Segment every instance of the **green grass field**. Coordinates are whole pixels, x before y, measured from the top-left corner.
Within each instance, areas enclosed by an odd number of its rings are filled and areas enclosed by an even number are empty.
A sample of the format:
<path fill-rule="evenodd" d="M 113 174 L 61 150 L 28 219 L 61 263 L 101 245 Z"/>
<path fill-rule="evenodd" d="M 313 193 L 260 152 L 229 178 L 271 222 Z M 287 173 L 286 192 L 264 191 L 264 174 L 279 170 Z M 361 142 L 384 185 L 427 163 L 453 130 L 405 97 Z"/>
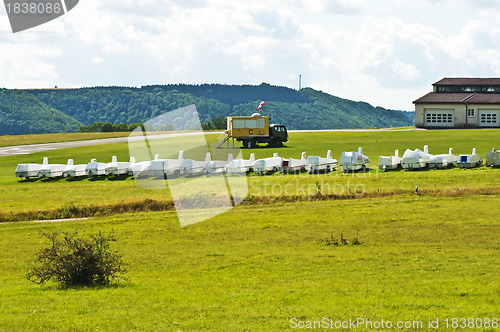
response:
<path fill-rule="evenodd" d="M 212 220 L 181 229 L 173 213 L 130 214 L 75 222 L 51 223 L 12 223 L 0 225 L 1 268 L 0 297 L 2 316 L 0 327 L 6 330 L 210 330 L 276 330 L 288 328 L 292 317 L 302 320 L 318 320 L 326 317 L 338 320 L 361 317 L 373 320 L 417 320 L 427 323 L 428 319 L 463 317 L 498 318 L 500 287 L 498 280 L 499 228 L 497 214 L 498 198 L 490 196 L 459 197 L 455 198 L 402 196 L 395 198 L 300 203 L 253 207 L 239 207 Z M 113 231 L 119 240 L 113 248 L 119 251 L 130 266 L 127 280 L 112 288 L 65 290 L 59 289 L 53 285 L 39 286 L 29 283 L 24 277 L 37 248 L 41 246 L 40 232 L 58 231 L 82 232 Z M 357 246 L 326 246 L 323 241 L 332 235 L 339 238 L 341 233 L 350 240 L 357 235 L 362 244 Z"/>
<path fill-rule="evenodd" d="M 428 320 L 439 318 L 441 330 L 446 330 L 444 320 L 455 318 L 499 319 L 500 269 L 499 169 L 482 167 L 474 170 L 449 169 L 416 172 L 400 171 L 383 173 L 373 170 L 365 174 L 342 174 L 249 176 L 250 192 L 257 198 L 207 221 L 181 228 L 173 211 L 128 213 L 96 216 L 88 220 L 56 222 L 13 222 L 0 224 L 0 330 L 173 330 L 261 330 L 270 331 L 290 328 L 290 318 L 306 321 L 323 319 L 344 320 L 363 318 L 375 321 L 422 321 L 422 330 L 428 330 Z M 128 149 L 126 143 L 52 151 L 31 155 L 0 158 L 0 210 L 4 215 L 58 209 L 70 206 L 112 206 L 146 200 L 170 201 L 169 192 L 139 189 L 131 178 L 127 180 L 20 182 L 13 176 L 17 163 L 40 162 L 44 155 L 52 162 L 64 162 L 71 157 L 77 162 L 86 162 L 94 157 L 108 162 L 113 154 L 128 160 Z M 127 280 L 108 288 L 61 289 L 53 284 L 38 286 L 26 280 L 25 275 L 37 249 L 45 243 L 40 232 L 62 231 L 94 233 L 113 231 L 118 240 L 113 246 L 130 266 Z M 343 150 L 355 150 L 361 145 L 376 168 L 379 155 L 391 155 L 395 149 L 419 148 L 428 143 L 431 153 L 444 153 L 453 146 L 455 154 L 468 153 L 475 146 L 482 157 L 500 142 L 500 130 L 446 131 L 292 133 L 286 148 L 246 150 L 245 156 L 254 151 L 258 159 L 279 151 L 280 156 L 298 158 L 301 152 L 324 155 L 329 148 L 337 160 Z M 305 199 L 292 202 L 265 200 L 265 188 L 299 184 L 317 190 L 316 182 L 326 191 L 330 188 L 353 188 L 362 185 L 366 194 L 353 199 Z M 326 239 L 339 238 L 341 233 L 349 241 L 357 237 L 362 245 L 327 246 Z M 421 196 L 413 194 L 414 185 L 419 185 Z M 267 194 L 271 197 L 282 194 L 271 190 Z"/>
<path fill-rule="evenodd" d="M 362 146 L 372 162 L 373 170 L 365 174 L 344 174 L 337 172 L 312 176 L 306 174 L 282 176 L 278 174 L 262 177 L 251 175 L 248 178 L 250 193 L 255 195 L 280 194 L 280 189 L 272 191 L 273 185 L 283 188 L 303 188 L 303 191 L 290 190 L 290 194 L 314 194 L 317 190 L 315 185 L 318 181 L 325 194 L 329 192 L 338 194 L 359 188 L 368 193 L 383 193 L 412 192 L 417 184 L 422 192 L 439 190 L 451 194 L 463 190 L 497 192 L 500 187 L 498 170 L 485 167 L 471 170 L 456 169 L 415 172 L 401 171 L 382 173 L 377 170 L 379 155 L 392 155 L 397 148 L 403 154 L 405 148 L 423 148 L 423 144 L 428 144 L 431 153 L 446 153 L 449 147 L 453 147 L 456 154 L 469 153 L 475 146 L 482 157 L 495 146 L 495 142 L 500 142 L 500 132 L 496 130 L 447 130 L 445 131 L 359 132 L 338 132 L 294 133 L 290 135 L 290 141 L 285 148 L 274 149 L 262 148 L 242 151 L 247 158 L 251 152 L 256 153 L 256 158 L 271 156 L 273 152 L 278 152 L 281 156 L 299 158 L 302 151 L 306 151 L 308 155 L 326 155 L 326 150 L 331 149 L 335 158 L 339 159 L 342 151 L 357 150 L 357 146 Z M 170 201 L 169 191 L 158 191 L 139 188 L 132 179 L 113 181 L 106 179 L 95 181 L 87 179 L 76 181 L 57 180 L 25 182 L 20 182 L 14 176 L 14 171 L 18 163 L 41 163 L 44 156 L 48 156 L 51 163 L 66 163 L 69 158 L 75 159 L 75 163 L 88 163 L 92 157 L 104 162 L 111 162 L 111 156 L 117 155 L 120 160 L 129 160 L 129 151 L 126 143 L 56 150 L 28 155 L 0 158 L 0 214 L 21 213 L 28 211 L 46 211 L 64 208 L 68 206 L 102 206 L 126 204 L 147 199 L 162 201 Z M 215 141 L 218 135 L 209 135 L 209 143 Z M 169 155 L 177 155 L 175 147 L 170 149 Z"/>

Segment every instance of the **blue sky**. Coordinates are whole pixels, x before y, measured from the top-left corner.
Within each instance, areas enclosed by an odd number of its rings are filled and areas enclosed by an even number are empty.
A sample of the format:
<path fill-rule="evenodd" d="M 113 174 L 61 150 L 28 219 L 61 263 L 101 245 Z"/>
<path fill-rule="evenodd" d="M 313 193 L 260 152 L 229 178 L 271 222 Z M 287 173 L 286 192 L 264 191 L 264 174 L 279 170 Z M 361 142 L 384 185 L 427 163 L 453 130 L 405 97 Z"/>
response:
<path fill-rule="evenodd" d="M 375 106 L 413 111 L 412 101 L 429 91 L 432 83 L 443 77 L 500 77 L 500 1 L 496 0 L 287 0 L 226 1 L 222 0 L 80 0 L 80 4 L 67 14 L 49 23 L 24 32 L 12 34 L 4 6 L 0 11 L 0 86 L 10 88 L 70 87 L 114 85 L 137 86 L 152 84 L 189 83 L 258 84 L 263 82 L 297 88 L 299 73 L 303 78 L 303 85 L 346 98 L 368 102 Z"/>

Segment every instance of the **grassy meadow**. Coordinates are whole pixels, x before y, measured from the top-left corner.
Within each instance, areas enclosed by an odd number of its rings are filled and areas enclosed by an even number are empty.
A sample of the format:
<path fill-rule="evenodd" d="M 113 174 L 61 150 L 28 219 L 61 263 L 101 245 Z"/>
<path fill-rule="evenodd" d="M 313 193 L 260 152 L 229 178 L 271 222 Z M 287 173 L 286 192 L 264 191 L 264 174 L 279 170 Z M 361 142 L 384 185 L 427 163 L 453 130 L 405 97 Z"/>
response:
<path fill-rule="evenodd" d="M 0 330 L 155 330 L 182 331 L 205 330 L 277 330 L 290 328 L 290 319 L 317 320 L 327 317 L 336 320 L 363 318 L 388 321 L 442 319 L 457 317 L 498 318 L 500 292 L 498 255 L 500 248 L 498 241 L 499 229 L 497 214 L 498 199 L 494 196 L 456 197 L 452 198 L 403 196 L 394 198 L 280 204 L 237 208 L 208 221 L 181 229 L 173 212 L 129 214 L 96 218 L 92 220 L 56 223 L 10 223 L 0 225 L 0 295 Z M 29 283 L 24 277 L 36 250 L 43 244 L 39 232 L 66 231 L 93 232 L 113 230 L 118 242 L 112 246 L 121 253 L 130 267 L 127 279 L 115 287 L 62 290 L 51 284 L 40 286 Z M 339 238 L 341 232 L 349 241 L 357 236 L 362 245 L 328 246 L 324 241 L 332 236 Z"/>
<path fill-rule="evenodd" d="M 421 172 L 399 171 L 385 173 L 377 171 L 379 155 L 392 155 L 397 148 L 403 155 L 405 148 L 423 148 L 423 144 L 428 144 L 430 153 L 447 153 L 449 147 L 453 147 L 455 154 L 468 153 L 476 146 L 479 155 L 484 159 L 487 152 L 500 143 L 500 132 L 496 130 L 447 130 L 437 131 L 335 132 L 292 133 L 286 147 L 277 149 L 261 148 L 242 151 L 246 159 L 252 152 L 259 158 L 271 156 L 273 152 L 278 152 L 280 156 L 299 158 L 302 151 L 306 151 L 308 155 L 326 155 L 326 150 L 331 149 L 334 157 L 339 159 L 342 151 L 357 150 L 358 145 L 364 148 L 364 153 L 370 157 L 372 170 L 362 174 L 345 174 L 338 172 L 310 176 L 310 174 L 257 176 L 251 173 L 248 178 L 249 192 L 255 196 L 281 195 L 286 187 L 291 195 L 311 195 L 316 193 L 316 182 L 321 186 L 323 194 L 334 194 L 342 195 L 358 191 L 370 194 L 380 193 L 382 195 L 412 192 L 417 184 L 421 193 L 430 192 L 440 192 L 453 195 L 469 191 L 496 193 L 500 188 L 498 170 L 485 167 L 470 170 L 458 169 L 422 171 Z M 129 149 L 126 143 L 113 144 L 56 150 L 39 153 L 0 158 L 0 215 L 25 213 L 50 211 L 72 207 L 98 206 L 113 207 L 151 199 L 157 201 L 171 201 L 168 190 L 150 190 L 139 188 L 133 178 L 114 180 L 100 178 L 96 180 L 84 179 L 69 181 L 63 179 L 42 181 L 35 179 L 23 182 L 13 176 L 18 163 L 41 163 L 44 156 L 48 156 L 50 163 L 66 163 L 68 158 L 73 158 L 76 163 L 88 163 L 93 157 L 102 162 L 110 162 L 113 155 L 124 161 L 129 159 Z M 177 155 L 177 140 L 163 142 L 151 141 L 157 151 L 167 151 L 159 157 L 172 157 Z M 204 159 L 204 153 L 197 153 L 195 149 L 189 149 L 184 156 L 200 159 Z M 214 143 L 218 135 L 207 135 L 209 143 Z M 191 144 L 188 137 L 186 145 Z M 193 145 L 200 139 L 195 138 Z"/>
<path fill-rule="evenodd" d="M 429 330 L 428 321 L 439 318 L 441 331 L 446 318 L 500 318 L 500 268 L 499 169 L 482 168 L 469 170 L 460 169 L 380 172 L 374 169 L 364 174 L 316 174 L 247 176 L 252 199 L 226 213 L 197 224 L 181 228 L 174 211 L 119 213 L 104 209 L 88 220 L 53 222 L 0 222 L 0 331 L 37 330 L 134 330 L 165 331 L 228 330 L 270 331 L 289 329 L 292 317 L 304 321 L 324 319 L 343 320 L 363 318 L 375 321 L 422 321 L 422 330 Z M 80 208 L 87 206 L 111 207 L 149 200 L 168 203 L 171 199 L 168 190 L 148 190 L 137 187 L 133 179 L 19 181 L 13 176 L 17 163 L 40 162 L 45 155 L 54 163 L 64 163 L 71 157 L 78 163 L 86 163 L 92 158 L 108 162 L 114 154 L 121 160 L 129 160 L 128 144 L 111 144 L 0 158 L 0 213 L 7 217 L 38 210 L 42 219 L 45 212 L 69 207 Z M 130 267 L 127 279 L 112 287 L 100 288 L 62 289 L 51 283 L 41 286 L 30 283 L 25 276 L 37 250 L 46 243 L 40 233 L 61 231 L 91 233 L 113 231 L 118 241 L 112 244 Z M 361 145 L 372 162 L 372 168 L 377 168 L 379 155 L 391 155 L 396 150 L 421 148 L 427 143 L 431 154 L 445 153 L 453 146 L 455 154 L 468 153 L 475 147 L 481 157 L 500 143 L 500 130 L 437 130 L 431 131 L 339 132 L 291 133 L 287 147 L 278 149 L 260 148 L 242 151 L 246 158 L 253 151 L 257 158 L 270 156 L 275 151 L 281 156 L 298 158 L 303 150 L 309 155 L 325 155 L 329 148 L 338 160 L 342 151 L 356 150 Z M 292 202 L 278 198 L 284 194 L 274 189 L 288 186 L 310 188 L 312 192 L 290 194 L 305 197 Z M 361 245 L 328 245 L 332 238 L 340 240 L 341 234 L 350 244 L 355 237 Z M 339 199 L 361 187 L 364 193 L 350 199 Z M 209 135 L 209 141 L 215 141 L 218 135 Z M 416 184 L 421 195 L 412 193 Z M 307 197 L 320 190 L 322 195 Z M 481 328 L 486 331 L 498 330 L 493 328 Z"/>

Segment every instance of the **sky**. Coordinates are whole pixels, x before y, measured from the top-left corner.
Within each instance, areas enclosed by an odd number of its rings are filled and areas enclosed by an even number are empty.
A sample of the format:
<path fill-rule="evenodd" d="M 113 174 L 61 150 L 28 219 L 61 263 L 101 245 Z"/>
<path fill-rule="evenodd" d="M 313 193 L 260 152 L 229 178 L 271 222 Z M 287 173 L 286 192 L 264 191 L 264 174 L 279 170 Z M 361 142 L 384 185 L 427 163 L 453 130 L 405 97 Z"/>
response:
<path fill-rule="evenodd" d="M 0 8 L 0 88 L 34 88 L 102 86 L 135 86 L 178 83 L 197 84 L 209 83 L 258 85 L 263 82 L 297 89 L 300 74 L 303 87 L 310 87 L 337 96 L 387 108 L 414 111 L 412 101 L 432 90 L 432 84 L 444 77 L 500 77 L 500 0 L 230 0 L 80 0 L 79 4 L 64 16 L 36 28 L 13 34 L 4 7 Z"/>

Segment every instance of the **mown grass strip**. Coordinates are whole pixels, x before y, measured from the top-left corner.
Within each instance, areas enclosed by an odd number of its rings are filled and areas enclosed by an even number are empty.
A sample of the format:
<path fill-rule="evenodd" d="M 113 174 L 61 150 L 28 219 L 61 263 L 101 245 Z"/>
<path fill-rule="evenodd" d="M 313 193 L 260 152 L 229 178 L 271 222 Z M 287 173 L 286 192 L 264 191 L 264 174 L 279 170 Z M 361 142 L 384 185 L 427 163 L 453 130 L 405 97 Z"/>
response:
<path fill-rule="evenodd" d="M 139 201 L 108 205 L 88 205 L 78 206 L 72 203 L 60 209 L 46 210 L 35 210 L 8 214 L 0 213 L 0 222 L 12 222 L 62 219 L 85 218 L 137 212 L 150 212 L 175 211 L 175 205 L 173 201 L 165 201 L 149 199 Z M 315 194 L 311 195 L 280 195 L 276 196 L 270 195 L 263 196 L 249 195 L 241 202 L 241 206 L 264 205 L 286 203 L 316 201 L 348 200 L 410 195 L 419 196 L 450 197 L 469 197 L 481 195 L 496 195 L 500 194 L 500 188 L 496 187 L 495 188 L 451 189 L 425 189 L 417 191 L 400 189 L 396 190 L 359 193 L 352 192 L 340 195 L 338 194 L 324 194 L 319 191 Z M 225 200 L 213 196 L 201 197 L 199 195 L 195 197 L 187 197 L 179 200 L 177 203 L 179 208 L 186 207 L 196 206 L 199 208 L 207 208 L 220 205 L 218 204 Z"/>

